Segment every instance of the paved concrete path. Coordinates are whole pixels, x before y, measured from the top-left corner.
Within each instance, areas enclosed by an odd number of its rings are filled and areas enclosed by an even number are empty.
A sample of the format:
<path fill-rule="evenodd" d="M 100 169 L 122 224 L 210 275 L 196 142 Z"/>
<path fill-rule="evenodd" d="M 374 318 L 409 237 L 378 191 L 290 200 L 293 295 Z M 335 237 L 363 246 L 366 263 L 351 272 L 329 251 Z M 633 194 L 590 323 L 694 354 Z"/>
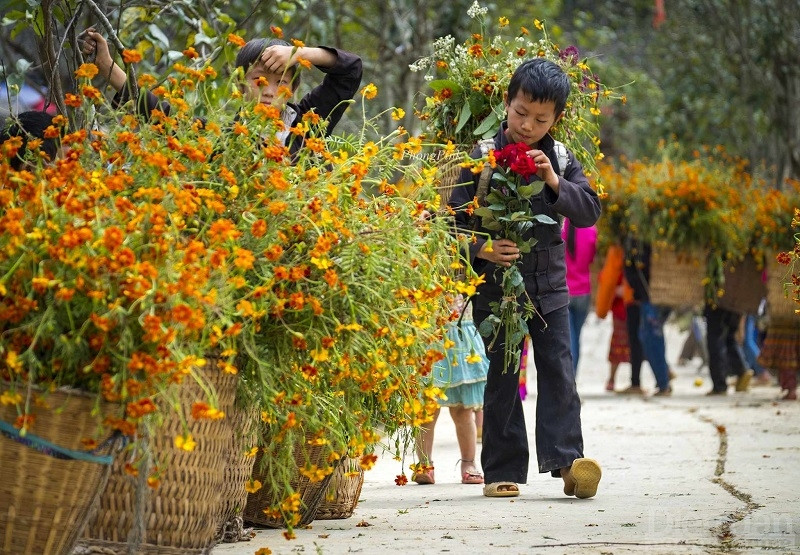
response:
<path fill-rule="evenodd" d="M 597 497 L 586 501 L 563 496 L 560 481 L 538 473 L 532 461 L 528 482 L 516 499 L 490 499 L 482 496 L 482 486 L 461 484 L 457 464 L 459 453 L 451 419 L 444 411 L 437 426 L 434 450 L 437 484 L 396 486 L 393 478 L 402 471 L 400 463 L 385 455 L 367 475 L 357 509 L 350 519 L 314 521 L 309 528 L 297 530 L 297 540 L 286 541 L 279 530 L 259 530 L 252 541 L 216 546 L 213 555 L 252 554 L 264 547 L 275 553 L 411 553 L 416 554 L 461 553 L 556 554 L 587 553 L 610 554 L 651 553 L 800 553 L 800 402 L 776 402 L 778 387 L 758 387 L 745 394 L 731 391 L 727 397 L 704 397 L 710 386 L 707 369 L 697 370 L 699 359 L 684 367 L 675 364 L 684 336 L 672 323 L 667 326 L 668 358 L 678 376 L 673 383 L 674 395 L 669 398 L 636 398 L 606 393 L 603 388 L 608 372 L 607 354 L 611 328 L 610 320 L 599 321 L 590 314 L 582 335 L 582 352 L 578 378 L 586 456 L 598 459 L 604 471 Z M 536 394 L 534 388 L 524 403 L 532 449 Z M 622 365 L 616 380 L 619 389 L 629 384 L 629 365 Z M 646 363 L 641 376 L 645 388 L 653 392 L 655 382 Z M 698 376 L 705 380 L 701 387 L 694 384 Z M 535 369 L 531 368 L 528 377 L 535 382 Z"/>

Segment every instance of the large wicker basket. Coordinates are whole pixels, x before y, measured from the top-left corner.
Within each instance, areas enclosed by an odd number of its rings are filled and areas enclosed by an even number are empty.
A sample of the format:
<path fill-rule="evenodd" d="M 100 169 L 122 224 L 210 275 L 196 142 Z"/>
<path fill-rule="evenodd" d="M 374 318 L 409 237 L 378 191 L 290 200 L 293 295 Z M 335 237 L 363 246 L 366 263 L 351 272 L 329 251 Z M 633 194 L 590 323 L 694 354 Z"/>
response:
<path fill-rule="evenodd" d="M 97 462 L 57 458 L 11 438 L 14 434 L 9 431 L 0 435 L 0 553 L 17 555 L 66 554 L 72 551 L 92 511 L 96 509 L 98 495 L 105 483 L 110 465 Z M 92 415 L 94 398 L 79 392 L 56 391 L 48 395 L 49 410 L 38 409 L 34 414 L 36 419 L 30 433 L 36 436 L 39 447 L 47 451 L 44 442 L 72 451 L 82 451 L 81 439 L 92 437 L 98 423 L 98 415 Z M 13 423 L 18 414 L 13 406 L 0 405 L 0 422 Z M 7 390 L 5 385 L 0 383 L 0 392 Z M 108 412 L 104 405 L 100 410 Z"/>
<path fill-rule="evenodd" d="M 795 314 L 795 309 L 800 309 L 800 305 L 793 301 L 792 288 L 791 286 L 784 287 L 785 282 L 789 282 L 788 271 L 788 267 L 777 263 L 774 256 L 768 256 L 766 265 L 767 267 L 767 296 L 768 312 L 771 318 L 785 320 L 800 316 Z"/>
<path fill-rule="evenodd" d="M 334 472 L 324 498 L 317 511 L 316 520 L 343 519 L 351 517 L 357 505 L 364 482 L 364 471 L 361 467 L 358 458 L 348 457 L 339 464 Z"/>
<path fill-rule="evenodd" d="M 189 453 L 174 446 L 174 438 L 185 433 L 180 417 L 174 413 L 167 416 L 163 424 L 149 440 L 154 459 L 159 464 L 163 461 L 158 488 L 150 488 L 144 483 L 145 475 L 134 478 L 124 472 L 128 453 L 117 456 L 107 486 L 100 498 L 100 510 L 95 520 L 90 523 L 80 543 L 80 553 L 127 553 L 131 551 L 142 554 L 187 554 L 208 553 L 214 544 L 219 526 L 221 496 L 227 454 L 231 447 L 230 426 L 225 420 L 196 420 L 187 416 L 188 431 L 197 443 L 197 447 Z M 210 358 L 202 376 L 216 391 L 220 410 L 230 415 L 233 407 L 236 387 L 236 377 L 221 371 L 214 360 Z M 178 400 L 188 415 L 193 402 L 206 397 L 195 380 L 188 378 L 178 388 Z"/>
<path fill-rule="evenodd" d="M 669 248 L 653 245 L 650 264 L 650 275 L 649 290 L 650 300 L 652 304 L 674 307 L 689 307 L 702 304 L 704 300 L 704 288 L 703 281 L 706 269 L 706 257 L 699 252 L 683 253 L 678 253 Z"/>
<path fill-rule="evenodd" d="M 266 471 L 269 461 L 264 459 L 263 450 L 259 450 L 253 469 L 253 480 L 257 480 L 265 484 L 261 489 L 248 495 L 244 513 L 245 522 L 260 526 L 272 528 L 283 528 L 285 524 L 284 518 L 274 518 L 265 514 L 264 510 L 273 507 L 281 502 L 278 493 L 271 488 L 265 478 Z M 290 486 L 295 492 L 300 494 L 302 504 L 300 513 L 301 519 L 295 526 L 307 525 L 316 518 L 317 511 L 325 496 L 326 491 L 334 473 L 329 474 L 326 478 L 318 482 L 313 482 L 307 477 L 296 471 L 290 481 Z M 296 444 L 293 452 L 296 468 L 304 467 L 307 462 L 318 466 L 323 466 L 324 450 L 321 445 L 311 445 L 307 442 L 312 437 L 305 437 L 303 444 Z"/>
<path fill-rule="evenodd" d="M 748 254 L 742 261 L 726 264 L 724 272 L 725 281 L 724 288 L 724 294 L 718 299 L 718 305 L 725 309 L 747 314 L 756 314 L 762 301 L 767 295 L 766 286 L 763 280 L 763 268 L 759 268 L 754 258 Z"/>
<path fill-rule="evenodd" d="M 224 532 L 229 531 L 240 526 L 236 524 L 238 518 L 242 518 L 247 499 L 246 484 L 251 478 L 256 457 L 248 452 L 256 445 L 257 437 L 258 410 L 235 407 L 226 420 L 230 426 L 228 431 L 230 442 L 230 446 L 224 454 L 225 460 L 224 475 L 221 493 L 221 501 L 217 520 L 220 524 L 217 536 L 225 541 L 235 541 L 222 537 Z"/>

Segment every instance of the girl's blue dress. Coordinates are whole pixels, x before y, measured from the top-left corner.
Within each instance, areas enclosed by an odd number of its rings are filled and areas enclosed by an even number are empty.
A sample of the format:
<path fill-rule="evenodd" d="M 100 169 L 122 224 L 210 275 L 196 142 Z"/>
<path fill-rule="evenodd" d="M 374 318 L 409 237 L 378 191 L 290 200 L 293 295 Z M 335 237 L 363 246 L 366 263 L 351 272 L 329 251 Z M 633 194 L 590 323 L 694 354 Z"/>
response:
<path fill-rule="evenodd" d="M 450 323 L 446 331 L 446 337 L 456 344 L 445 351 L 445 358 L 435 364 L 432 371 L 432 376 L 434 384 L 444 390 L 447 399 L 439 401 L 441 406 L 461 406 L 477 410 L 483 408 L 483 400 L 489 364 L 485 352 L 484 344 L 473 321 L 464 317 L 459 328 L 457 322 Z M 474 354 L 480 355 L 480 362 L 468 362 L 467 358 Z"/>

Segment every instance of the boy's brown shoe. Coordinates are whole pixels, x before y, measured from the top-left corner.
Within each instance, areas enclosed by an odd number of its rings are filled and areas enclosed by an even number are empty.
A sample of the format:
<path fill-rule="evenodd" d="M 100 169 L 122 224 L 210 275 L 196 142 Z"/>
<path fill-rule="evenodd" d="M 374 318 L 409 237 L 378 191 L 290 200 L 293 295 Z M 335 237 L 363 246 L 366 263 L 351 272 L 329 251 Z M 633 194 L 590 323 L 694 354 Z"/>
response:
<path fill-rule="evenodd" d="M 754 373 L 753 369 L 748 369 L 741 374 L 737 379 L 735 389 L 736 392 L 745 392 L 749 390 L 749 386 Z"/>
<path fill-rule="evenodd" d="M 580 458 L 575 460 L 570 468 L 561 470 L 562 477 L 564 481 L 564 493 L 570 496 L 574 495 L 578 498 L 583 499 L 590 498 L 596 495 L 598 486 L 602 475 L 602 471 L 598 462 L 592 459 L 584 458 Z"/>

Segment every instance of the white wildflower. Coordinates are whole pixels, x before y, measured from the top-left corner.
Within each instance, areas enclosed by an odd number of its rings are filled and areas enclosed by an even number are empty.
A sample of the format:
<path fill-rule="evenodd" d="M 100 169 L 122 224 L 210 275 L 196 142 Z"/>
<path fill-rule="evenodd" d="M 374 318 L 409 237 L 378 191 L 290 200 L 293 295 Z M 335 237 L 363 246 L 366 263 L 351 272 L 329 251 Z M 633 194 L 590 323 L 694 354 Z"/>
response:
<path fill-rule="evenodd" d="M 485 16 L 488 12 L 488 8 L 485 7 L 481 7 L 477 0 L 476 0 L 468 10 L 467 15 L 471 18 L 475 18 L 479 16 Z"/>

